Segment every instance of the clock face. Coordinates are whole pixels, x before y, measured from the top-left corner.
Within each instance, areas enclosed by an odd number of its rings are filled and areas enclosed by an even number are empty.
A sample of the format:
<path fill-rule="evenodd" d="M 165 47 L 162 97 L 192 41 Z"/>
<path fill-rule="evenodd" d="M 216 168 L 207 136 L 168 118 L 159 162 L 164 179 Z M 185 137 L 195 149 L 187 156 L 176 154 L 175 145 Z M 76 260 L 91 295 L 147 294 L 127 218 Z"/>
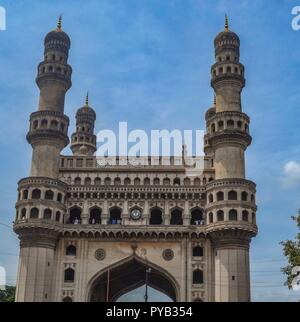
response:
<path fill-rule="evenodd" d="M 139 220 L 141 217 L 141 211 L 138 209 L 133 209 L 131 212 L 131 218 L 134 220 Z"/>

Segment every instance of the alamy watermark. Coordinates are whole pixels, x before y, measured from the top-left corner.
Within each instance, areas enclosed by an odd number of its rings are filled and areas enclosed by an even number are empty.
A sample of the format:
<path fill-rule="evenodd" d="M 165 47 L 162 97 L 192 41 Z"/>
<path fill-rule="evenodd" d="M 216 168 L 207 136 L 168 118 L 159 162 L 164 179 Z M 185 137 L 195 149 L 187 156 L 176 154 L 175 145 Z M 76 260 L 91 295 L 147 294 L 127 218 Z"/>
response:
<path fill-rule="evenodd" d="M 5 268 L 0 266 L 0 289 L 1 291 L 5 291 L 6 287 L 6 273 Z"/>
<path fill-rule="evenodd" d="M 291 285 L 293 290 L 295 291 L 299 291 L 300 289 L 300 266 L 296 266 L 292 268 L 292 272 L 291 272 L 294 277 L 293 278 Z"/>
<path fill-rule="evenodd" d="M 185 166 L 186 174 L 190 176 L 201 174 L 205 167 L 204 156 L 204 130 L 182 130 L 175 129 L 171 131 L 165 129 L 161 130 L 151 130 L 149 134 L 145 131 L 140 129 L 129 131 L 127 122 L 119 122 L 118 135 L 112 130 L 102 130 L 98 133 L 97 138 L 98 148 L 96 154 L 98 167 L 119 165 L 128 166 L 150 166 L 164 165 Z"/>
<path fill-rule="evenodd" d="M 0 6 L 0 31 L 5 31 L 6 29 L 6 9 L 4 7 Z"/>

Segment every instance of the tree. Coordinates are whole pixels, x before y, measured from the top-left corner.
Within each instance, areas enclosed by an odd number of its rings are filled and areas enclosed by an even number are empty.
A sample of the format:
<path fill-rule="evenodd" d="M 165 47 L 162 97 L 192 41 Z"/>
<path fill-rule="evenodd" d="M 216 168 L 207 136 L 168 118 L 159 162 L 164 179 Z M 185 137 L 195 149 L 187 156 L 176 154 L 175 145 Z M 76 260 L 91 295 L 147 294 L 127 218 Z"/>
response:
<path fill-rule="evenodd" d="M 6 286 L 5 290 L 0 290 L 0 302 L 14 302 L 15 300 L 15 295 L 16 287 L 14 286 Z"/>
<path fill-rule="evenodd" d="M 287 279 L 285 283 L 291 290 L 292 286 L 292 282 L 295 276 L 295 275 L 292 274 L 292 269 L 297 266 L 300 266 L 300 232 L 299 232 L 295 240 L 287 240 L 283 242 L 281 242 L 281 245 L 283 245 L 283 250 L 284 254 L 287 258 L 288 262 L 287 266 L 281 269 L 284 274 L 287 275 Z M 292 218 L 296 223 L 299 230 L 300 231 L 300 209 L 299 212 L 298 217 L 294 216 Z"/>

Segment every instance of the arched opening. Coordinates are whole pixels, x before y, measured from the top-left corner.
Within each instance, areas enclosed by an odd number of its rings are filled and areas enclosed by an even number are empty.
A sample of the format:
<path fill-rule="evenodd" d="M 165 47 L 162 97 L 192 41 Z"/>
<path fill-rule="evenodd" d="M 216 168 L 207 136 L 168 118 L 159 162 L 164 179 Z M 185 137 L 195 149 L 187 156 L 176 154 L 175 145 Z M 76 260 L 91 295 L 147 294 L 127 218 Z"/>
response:
<path fill-rule="evenodd" d="M 49 190 L 48 189 L 45 193 L 45 199 L 48 200 L 53 200 L 54 196 L 54 195 L 53 191 Z"/>
<path fill-rule="evenodd" d="M 24 200 L 28 199 L 28 190 L 24 190 L 23 193 L 23 198 Z"/>
<path fill-rule="evenodd" d="M 77 250 L 75 246 L 73 245 L 71 245 L 67 247 L 66 250 L 66 256 L 76 256 Z"/>
<path fill-rule="evenodd" d="M 95 177 L 94 184 L 94 185 L 98 186 L 101 185 L 101 180 L 98 176 L 96 179 Z"/>
<path fill-rule="evenodd" d="M 89 222 L 91 224 L 101 224 L 101 210 L 98 208 L 93 208 L 92 210 L 91 208 Z"/>
<path fill-rule="evenodd" d="M 150 186 L 150 179 L 148 177 L 144 179 L 144 185 L 148 186 L 149 184 Z"/>
<path fill-rule="evenodd" d="M 209 199 L 209 203 L 212 203 L 214 201 L 213 194 L 209 194 L 208 199 Z"/>
<path fill-rule="evenodd" d="M 88 178 L 85 178 L 84 184 L 87 185 L 91 185 L 91 181 L 92 183 L 91 178 L 87 177 Z"/>
<path fill-rule="evenodd" d="M 124 185 L 130 185 L 131 183 L 131 179 L 127 177 L 127 178 L 124 179 Z"/>
<path fill-rule="evenodd" d="M 193 257 L 203 257 L 203 248 L 201 246 L 197 246 L 193 248 Z"/>
<path fill-rule="evenodd" d="M 170 224 L 173 225 L 183 225 L 182 212 L 182 211 L 178 209 L 174 209 L 171 213 L 171 219 Z"/>
<path fill-rule="evenodd" d="M 77 185 L 81 185 L 81 178 L 77 177 L 76 179 L 75 177 L 74 184 Z"/>
<path fill-rule="evenodd" d="M 241 195 L 242 202 L 243 201 L 247 201 L 248 199 L 248 193 L 244 191 L 243 191 Z"/>
<path fill-rule="evenodd" d="M 104 179 L 104 184 L 107 186 L 111 185 L 111 178 L 107 177 Z"/>
<path fill-rule="evenodd" d="M 220 190 L 217 194 L 217 201 L 223 201 L 224 199 L 224 193 L 221 191 Z"/>
<path fill-rule="evenodd" d="M 191 216 L 191 225 L 202 225 L 204 224 L 203 219 L 203 213 L 201 209 L 197 208 L 193 210 L 192 209 Z"/>
<path fill-rule="evenodd" d="M 229 220 L 232 221 L 237 221 L 238 219 L 238 214 L 236 210 L 235 209 L 231 209 L 229 212 Z"/>
<path fill-rule="evenodd" d="M 196 269 L 193 273 L 193 284 L 203 284 L 203 271 L 199 269 Z"/>
<path fill-rule="evenodd" d="M 237 192 L 232 190 L 233 191 L 229 191 L 228 194 L 228 200 L 237 200 Z"/>
<path fill-rule="evenodd" d="M 133 256 L 131 259 L 122 262 L 109 268 L 109 277 L 107 271 L 107 270 L 98 276 L 91 284 L 89 295 L 89 302 L 105 302 L 128 301 L 125 296 L 131 291 L 131 296 L 129 300 L 132 301 L 132 292 L 135 290 L 136 295 L 143 294 L 139 297 L 142 302 L 145 294 L 146 272 L 147 271 L 148 288 L 149 287 L 169 297 L 169 301 L 176 301 L 178 297 L 176 284 L 171 276 L 161 268 L 149 263 L 145 263 L 141 260 Z M 158 298 L 152 298 L 150 293 L 149 302 L 155 302 L 162 301 Z M 108 282 L 109 280 L 109 291 L 107 290 Z"/>
<path fill-rule="evenodd" d="M 224 212 L 221 210 L 220 209 L 217 213 L 217 221 L 224 221 Z"/>
<path fill-rule="evenodd" d="M 60 222 L 61 216 L 61 214 L 58 210 L 56 213 L 56 221 L 59 222 Z"/>
<path fill-rule="evenodd" d="M 141 180 L 139 178 L 135 178 L 134 180 L 134 184 L 135 186 L 139 186 L 141 184 Z"/>
<path fill-rule="evenodd" d="M 155 185 L 160 185 L 160 179 L 158 178 L 154 178 L 153 183 Z"/>
<path fill-rule="evenodd" d="M 73 207 L 72 209 L 71 207 L 69 219 L 68 223 L 71 224 L 80 224 L 81 222 L 81 209 L 77 207 Z"/>
<path fill-rule="evenodd" d="M 21 212 L 21 219 L 26 219 L 26 211 L 27 213 L 26 208 L 23 208 Z"/>
<path fill-rule="evenodd" d="M 63 194 L 59 193 L 58 192 L 57 199 L 58 202 L 62 202 L 62 195 Z"/>
<path fill-rule="evenodd" d="M 213 223 L 213 213 L 209 213 L 209 223 Z"/>
<path fill-rule="evenodd" d="M 194 181 L 194 186 L 200 186 L 201 185 L 201 181 L 200 178 L 195 178 Z"/>
<path fill-rule="evenodd" d="M 163 185 L 168 186 L 170 185 L 170 179 L 168 178 L 164 178 L 163 181 Z"/>
<path fill-rule="evenodd" d="M 32 192 L 32 199 L 40 199 L 41 197 L 41 190 L 37 189 L 34 189 Z"/>
<path fill-rule="evenodd" d="M 121 209 L 119 208 L 114 208 L 110 210 L 110 217 L 109 224 L 114 225 L 121 224 Z"/>
<path fill-rule="evenodd" d="M 173 183 L 175 186 L 179 186 L 181 183 L 180 179 L 179 178 L 175 178 L 173 182 Z"/>
<path fill-rule="evenodd" d="M 32 208 L 30 212 L 30 218 L 34 219 L 38 219 L 39 217 L 39 209 L 37 208 Z"/>
<path fill-rule="evenodd" d="M 161 225 L 163 222 L 162 215 L 162 211 L 160 209 L 156 208 L 155 208 L 151 210 L 150 217 L 150 225 Z"/>
<path fill-rule="evenodd" d="M 52 211 L 49 209 L 45 209 L 44 212 L 44 219 L 49 220 L 51 220 L 52 216 Z"/>
<path fill-rule="evenodd" d="M 242 213 L 242 220 L 245 221 L 249 221 L 249 215 L 248 211 L 244 210 Z"/>
<path fill-rule="evenodd" d="M 64 282 L 67 283 L 73 283 L 75 279 L 75 271 L 71 268 L 69 268 L 65 270 L 64 277 Z"/>

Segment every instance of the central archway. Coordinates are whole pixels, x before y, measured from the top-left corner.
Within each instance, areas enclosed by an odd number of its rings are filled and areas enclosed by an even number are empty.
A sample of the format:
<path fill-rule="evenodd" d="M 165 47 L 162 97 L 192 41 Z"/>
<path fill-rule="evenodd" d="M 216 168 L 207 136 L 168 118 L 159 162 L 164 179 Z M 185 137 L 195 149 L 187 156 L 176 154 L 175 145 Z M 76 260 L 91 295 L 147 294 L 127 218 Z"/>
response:
<path fill-rule="evenodd" d="M 117 301 L 122 295 L 139 288 L 145 284 L 146 274 L 146 269 L 151 268 L 151 272 L 148 276 L 148 286 L 166 295 L 175 302 L 178 300 L 178 288 L 173 278 L 163 269 L 151 263 L 146 262 L 136 256 L 132 256 L 126 260 L 113 265 L 100 273 L 92 279 L 91 285 L 88 298 L 89 302 L 107 302 L 105 301 L 113 302 Z"/>

